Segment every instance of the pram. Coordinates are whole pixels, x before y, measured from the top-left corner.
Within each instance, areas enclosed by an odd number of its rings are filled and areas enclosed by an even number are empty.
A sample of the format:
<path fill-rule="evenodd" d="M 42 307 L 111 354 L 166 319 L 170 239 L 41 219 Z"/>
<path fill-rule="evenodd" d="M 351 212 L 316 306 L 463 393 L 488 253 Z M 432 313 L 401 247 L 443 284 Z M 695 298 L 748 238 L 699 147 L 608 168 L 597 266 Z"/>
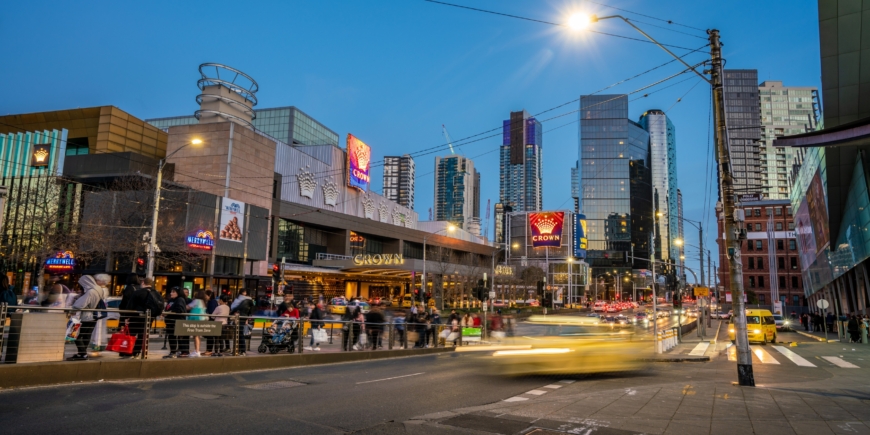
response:
<path fill-rule="evenodd" d="M 294 319 L 281 318 L 276 320 L 264 331 L 261 343 L 257 349 L 259 353 L 266 353 L 267 351 L 273 354 L 277 354 L 280 350 L 285 349 L 290 353 L 295 352 L 299 335 L 298 326 L 298 322 Z"/>

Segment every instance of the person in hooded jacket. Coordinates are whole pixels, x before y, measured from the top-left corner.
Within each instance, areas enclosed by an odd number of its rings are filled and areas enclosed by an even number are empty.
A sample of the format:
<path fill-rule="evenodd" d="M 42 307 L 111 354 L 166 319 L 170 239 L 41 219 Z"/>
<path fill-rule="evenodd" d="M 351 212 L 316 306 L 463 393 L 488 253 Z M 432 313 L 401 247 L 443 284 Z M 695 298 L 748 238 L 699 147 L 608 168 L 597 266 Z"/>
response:
<path fill-rule="evenodd" d="M 189 357 L 189 336 L 176 336 L 176 321 L 183 320 L 187 317 L 182 314 L 186 313 L 188 304 L 179 287 L 173 287 L 170 291 L 164 317 L 170 348 L 170 354 L 164 357 L 165 359 L 170 358 L 185 357 Z"/>
<path fill-rule="evenodd" d="M 237 314 L 241 317 L 248 317 L 252 314 L 254 305 L 253 300 L 247 295 L 248 290 L 243 288 L 239 290 L 239 295 L 233 302 L 231 305 L 230 315 Z M 249 323 L 250 319 L 245 318 L 239 320 L 238 327 L 239 346 L 238 351 L 240 356 L 246 355 L 246 349 L 247 351 L 245 333 L 246 325 Z"/>
<path fill-rule="evenodd" d="M 91 341 L 92 335 L 97 322 L 102 315 L 100 312 L 85 311 L 80 313 L 80 317 L 81 323 L 79 333 L 75 341 L 77 349 L 77 354 L 66 359 L 69 361 L 84 361 L 88 359 L 87 349 Z M 105 300 L 108 296 L 106 289 L 99 285 L 93 277 L 89 275 L 83 275 L 78 282 L 84 292 L 82 296 L 77 299 L 72 308 L 89 310 L 98 308 L 102 300 L 105 305 Z"/>

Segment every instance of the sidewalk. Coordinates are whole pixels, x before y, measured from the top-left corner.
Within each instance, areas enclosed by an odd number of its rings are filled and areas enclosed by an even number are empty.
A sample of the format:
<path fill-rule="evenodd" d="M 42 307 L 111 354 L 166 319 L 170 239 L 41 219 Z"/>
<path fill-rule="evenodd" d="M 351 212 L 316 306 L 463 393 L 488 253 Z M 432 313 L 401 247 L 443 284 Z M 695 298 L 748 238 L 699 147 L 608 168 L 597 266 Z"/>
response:
<path fill-rule="evenodd" d="M 710 327 L 707 328 L 705 337 L 701 338 L 698 334 L 697 328 L 683 335 L 680 343 L 669 351 L 664 353 L 672 358 L 681 357 L 676 359 L 689 361 L 693 359 L 710 360 L 719 356 L 720 352 L 727 347 L 727 340 L 718 339 L 721 327 L 721 320 L 713 319 Z"/>

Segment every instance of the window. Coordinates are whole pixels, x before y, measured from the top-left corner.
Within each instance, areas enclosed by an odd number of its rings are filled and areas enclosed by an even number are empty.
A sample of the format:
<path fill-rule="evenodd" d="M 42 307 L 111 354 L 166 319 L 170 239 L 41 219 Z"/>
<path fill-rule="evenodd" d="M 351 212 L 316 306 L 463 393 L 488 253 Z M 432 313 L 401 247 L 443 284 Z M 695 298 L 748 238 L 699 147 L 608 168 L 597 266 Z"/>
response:
<path fill-rule="evenodd" d="M 799 284 L 798 277 L 796 276 L 792 276 L 791 279 L 791 288 L 796 289 L 800 287 Z"/>
<path fill-rule="evenodd" d="M 777 240 L 777 250 L 784 250 L 784 241 L 782 240 Z"/>
<path fill-rule="evenodd" d="M 798 295 L 793 295 L 792 298 L 793 302 L 792 305 L 795 306 L 800 306 L 800 300 Z"/>
<path fill-rule="evenodd" d="M 750 239 L 747 244 L 747 249 L 750 251 L 754 250 L 754 245 L 752 241 Z"/>
<path fill-rule="evenodd" d="M 780 207 L 776 207 L 774 210 L 774 214 L 777 216 L 781 216 L 782 214 L 782 208 Z"/>
<path fill-rule="evenodd" d="M 795 249 L 796 251 L 796 240 L 789 240 L 789 249 L 794 251 Z"/>
<path fill-rule="evenodd" d="M 752 270 L 753 269 L 755 268 L 755 261 L 754 257 L 749 257 L 748 260 L 748 269 Z"/>
<path fill-rule="evenodd" d="M 756 246 L 756 250 L 761 251 L 763 249 L 762 246 L 762 241 L 760 240 L 756 240 L 755 242 Z"/>
<path fill-rule="evenodd" d="M 771 216 L 772 212 L 770 207 L 766 207 L 765 210 L 765 215 L 767 216 Z"/>
<path fill-rule="evenodd" d="M 761 209 L 759 208 L 755 208 L 754 211 L 754 216 L 759 217 L 761 216 Z"/>
<path fill-rule="evenodd" d="M 778 263 L 777 261 L 778 269 L 781 269 L 779 270 L 785 269 L 785 264 L 784 257 L 778 257 Z"/>
<path fill-rule="evenodd" d="M 797 258 L 795 257 L 791 257 L 790 260 L 791 269 L 797 269 Z"/>
<path fill-rule="evenodd" d="M 766 303 L 766 299 L 764 294 L 759 294 L 758 296 L 759 304 L 763 304 L 762 305 Z"/>
<path fill-rule="evenodd" d="M 786 277 L 784 276 L 779 276 L 778 278 L 779 284 L 779 288 L 781 289 L 785 289 L 786 287 Z"/>
<path fill-rule="evenodd" d="M 777 222 L 775 225 L 775 230 L 778 231 L 782 231 L 783 229 L 783 224 L 781 222 Z M 777 210 L 779 210 L 778 208 Z"/>
<path fill-rule="evenodd" d="M 795 230 L 794 229 L 794 222 L 789 222 L 788 225 L 788 229 L 791 231 Z"/>
<path fill-rule="evenodd" d="M 762 231 L 762 225 L 760 223 L 756 223 L 755 226 L 755 231 Z"/>
<path fill-rule="evenodd" d="M 760 256 L 757 260 L 757 263 L 758 269 L 764 269 L 764 259 L 761 257 Z"/>
<path fill-rule="evenodd" d="M 751 288 L 755 288 L 755 277 L 751 276 L 749 278 L 749 287 Z"/>
<path fill-rule="evenodd" d="M 763 276 L 759 276 L 758 279 L 758 284 L 759 288 L 764 288 L 765 286 L 765 280 Z"/>
<path fill-rule="evenodd" d="M 793 207 L 789 206 L 787 208 L 787 214 L 788 216 L 792 216 L 792 208 Z"/>

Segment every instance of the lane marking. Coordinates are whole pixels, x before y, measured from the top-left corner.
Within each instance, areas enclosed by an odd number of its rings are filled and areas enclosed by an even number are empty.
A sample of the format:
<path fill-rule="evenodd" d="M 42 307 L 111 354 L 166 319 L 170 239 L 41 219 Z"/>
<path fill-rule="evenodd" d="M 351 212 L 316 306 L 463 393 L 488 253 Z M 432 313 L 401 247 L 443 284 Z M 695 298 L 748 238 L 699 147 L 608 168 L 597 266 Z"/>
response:
<path fill-rule="evenodd" d="M 774 364 L 779 365 L 780 363 L 776 360 L 768 353 L 764 349 L 759 346 L 750 346 L 753 354 L 760 360 L 762 364 Z"/>
<path fill-rule="evenodd" d="M 772 347 L 792 362 L 799 366 L 806 367 L 817 367 L 816 365 L 810 362 L 804 358 L 785 347 L 781 346 L 774 346 Z"/>
<path fill-rule="evenodd" d="M 835 365 L 842 368 L 859 368 L 858 366 L 853 364 L 846 361 L 841 358 L 832 356 L 823 356 L 822 358 Z"/>
<path fill-rule="evenodd" d="M 544 386 L 543 388 L 557 389 L 563 387 L 560 385 L 551 384 L 551 385 Z"/>
<path fill-rule="evenodd" d="M 709 347 L 709 342 L 701 342 L 696 345 L 696 347 L 688 354 L 691 356 L 703 356 Z"/>
<path fill-rule="evenodd" d="M 506 402 L 510 402 L 525 401 L 529 399 L 524 397 L 519 396 L 515 396 L 507 399 L 502 400 Z"/>
<path fill-rule="evenodd" d="M 541 390 L 537 390 L 531 390 L 523 394 L 541 395 L 545 394 L 549 391 Z"/>
<path fill-rule="evenodd" d="M 562 380 L 558 382 L 566 384 L 571 384 L 575 382 L 574 380 Z"/>
<path fill-rule="evenodd" d="M 424 372 L 420 372 L 422 373 L 418 373 L 406 375 L 387 378 L 374 380 L 359 382 L 356 383 L 356 385 L 370 383 L 383 381 L 396 379 L 414 376 L 420 375 L 426 373 Z"/>

